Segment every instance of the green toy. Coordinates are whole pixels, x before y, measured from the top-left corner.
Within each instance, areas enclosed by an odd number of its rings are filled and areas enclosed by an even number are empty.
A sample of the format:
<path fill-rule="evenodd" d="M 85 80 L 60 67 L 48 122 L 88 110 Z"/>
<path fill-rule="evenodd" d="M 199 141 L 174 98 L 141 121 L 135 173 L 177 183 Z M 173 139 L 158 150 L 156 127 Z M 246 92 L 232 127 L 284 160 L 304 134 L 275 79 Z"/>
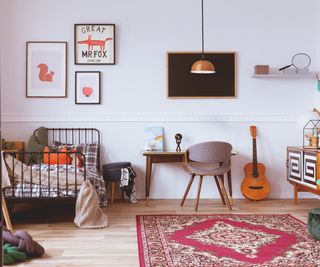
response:
<path fill-rule="evenodd" d="M 9 265 L 17 261 L 21 262 L 26 260 L 27 258 L 27 257 L 26 253 L 20 251 L 19 248 L 8 243 L 4 245 L 2 249 L 3 251 L 4 259 L 4 263 L 5 265 Z"/>
<path fill-rule="evenodd" d="M 312 235 L 315 239 L 320 240 L 320 208 L 313 208 L 310 212 L 308 218 L 308 230 L 311 236 Z"/>

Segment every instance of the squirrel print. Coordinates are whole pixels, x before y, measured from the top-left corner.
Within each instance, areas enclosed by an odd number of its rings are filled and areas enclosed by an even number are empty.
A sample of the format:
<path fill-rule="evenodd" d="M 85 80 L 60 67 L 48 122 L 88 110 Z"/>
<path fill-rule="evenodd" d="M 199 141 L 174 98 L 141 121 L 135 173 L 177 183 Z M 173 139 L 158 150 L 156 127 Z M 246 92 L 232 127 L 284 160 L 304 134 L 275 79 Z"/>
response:
<path fill-rule="evenodd" d="M 39 75 L 39 79 L 44 82 L 53 82 L 54 71 L 53 73 L 53 71 L 49 71 L 49 69 L 47 65 L 43 63 L 42 63 L 37 66 L 40 70 Z"/>

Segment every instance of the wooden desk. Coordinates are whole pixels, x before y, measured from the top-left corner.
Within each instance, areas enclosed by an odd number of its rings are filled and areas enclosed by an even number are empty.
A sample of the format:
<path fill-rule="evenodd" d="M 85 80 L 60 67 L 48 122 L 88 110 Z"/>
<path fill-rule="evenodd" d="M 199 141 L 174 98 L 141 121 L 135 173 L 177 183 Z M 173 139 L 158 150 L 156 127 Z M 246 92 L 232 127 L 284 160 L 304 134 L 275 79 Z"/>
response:
<path fill-rule="evenodd" d="M 164 152 L 166 151 L 144 151 L 142 156 L 146 156 L 146 170 L 145 189 L 145 193 L 146 205 L 148 205 L 151 181 L 152 168 L 152 164 L 155 163 L 166 163 L 179 162 L 183 162 L 186 155 L 185 151 L 180 152 L 170 151 Z"/>
<path fill-rule="evenodd" d="M 184 151 L 179 152 L 171 151 L 143 151 L 143 156 L 146 156 L 146 167 L 145 188 L 145 193 L 146 205 L 148 205 L 151 181 L 152 168 L 152 164 L 155 163 L 165 163 L 180 162 L 184 162 L 184 160 L 186 156 L 186 152 Z M 232 197 L 231 176 L 230 178 L 228 174 L 228 180 L 230 196 L 232 199 Z M 232 155 L 237 155 L 237 151 L 232 151 Z"/>

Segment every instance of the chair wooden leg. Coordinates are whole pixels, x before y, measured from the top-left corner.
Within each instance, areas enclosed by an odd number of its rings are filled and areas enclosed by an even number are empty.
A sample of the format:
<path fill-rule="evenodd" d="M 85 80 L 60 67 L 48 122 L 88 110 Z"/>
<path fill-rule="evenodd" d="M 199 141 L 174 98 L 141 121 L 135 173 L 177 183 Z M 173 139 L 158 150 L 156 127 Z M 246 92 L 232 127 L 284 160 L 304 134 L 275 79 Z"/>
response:
<path fill-rule="evenodd" d="M 296 185 L 294 185 L 294 204 L 298 204 L 298 186 Z"/>
<path fill-rule="evenodd" d="M 111 203 L 115 202 L 114 201 L 115 187 L 115 183 L 113 180 L 111 183 Z"/>
<path fill-rule="evenodd" d="M 232 211 L 232 206 L 230 200 L 228 196 L 228 194 L 225 188 L 223 181 L 223 175 L 219 175 L 218 177 L 218 181 L 220 185 L 221 189 L 223 195 L 227 205 L 230 211 L 231 209 Z"/>
<path fill-rule="evenodd" d="M 3 193 L 2 196 L 2 211 L 3 215 L 6 225 L 6 226 L 13 234 L 13 229 L 11 221 L 8 210 L 7 211 L 7 207 L 5 199 Z"/>
<path fill-rule="evenodd" d="M 231 205 L 233 205 L 232 190 L 232 183 L 231 172 L 231 168 L 227 173 L 228 182 L 228 186 L 230 199 Z"/>
<path fill-rule="evenodd" d="M 214 176 L 215 181 L 220 195 L 221 200 L 224 206 L 225 205 L 226 205 L 224 198 L 222 194 L 220 186 L 218 181 L 217 176 Z"/>
<path fill-rule="evenodd" d="M 190 189 L 192 184 L 194 180 L 195 174 L 193 173 L 190 178 L 188 185 L 186 189 L 182 200 L 180 206 L 183 206 L 185 201 Z"/>
<path fill-rule="evenodd" d="M 200 177 L 198 187 L 197 196 L 196 200 L 195 211 L 199 210 L 198 209 L 199 199 L 202 185 L 203 175 L 200 175 Z"/>

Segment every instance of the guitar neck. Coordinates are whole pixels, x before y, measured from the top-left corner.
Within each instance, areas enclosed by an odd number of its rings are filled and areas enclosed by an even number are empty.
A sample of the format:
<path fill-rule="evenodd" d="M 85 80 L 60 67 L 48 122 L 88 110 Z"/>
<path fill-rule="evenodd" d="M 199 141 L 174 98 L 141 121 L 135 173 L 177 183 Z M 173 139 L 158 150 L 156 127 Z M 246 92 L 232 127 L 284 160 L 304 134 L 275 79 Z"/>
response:
<path fill-rule="evenodd" d="M 252 172 L 253 177 L 257 177 L 259 176 L 257 162 L 257 153 L 256 142 L 256 138 L 254 138 L 252 139 L 253 143 L 253 174 Z"/>

